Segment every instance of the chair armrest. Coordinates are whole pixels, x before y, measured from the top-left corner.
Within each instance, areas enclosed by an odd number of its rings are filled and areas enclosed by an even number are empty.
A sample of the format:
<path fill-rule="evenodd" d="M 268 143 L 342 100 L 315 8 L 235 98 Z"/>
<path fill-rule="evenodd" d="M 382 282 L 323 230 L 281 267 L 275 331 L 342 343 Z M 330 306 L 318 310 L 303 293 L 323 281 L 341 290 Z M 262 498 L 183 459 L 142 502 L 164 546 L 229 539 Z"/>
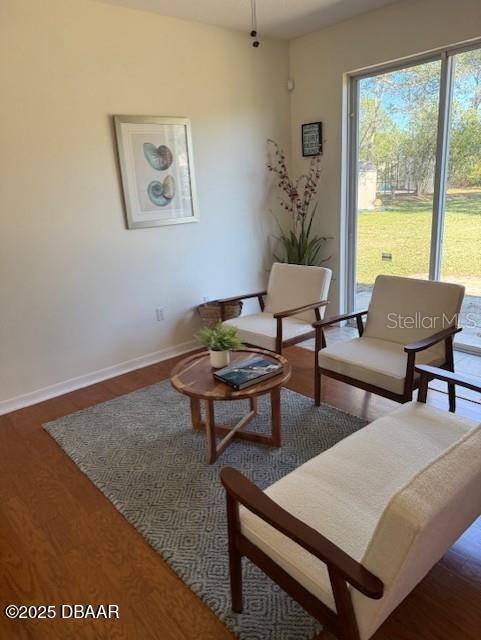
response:
<path fill-rule="evenodd" d="M 369 310 L 365 310 L 361 311 L 355 312 L 328 317 L 318 321 L 313 324 L 313 327 L 321 327 L 328 326 L 340 322 L 344 320 L 355 318 L 359 318 L 367 314 Z"/>
<path fill-rule="evenodd" d="M 453 326 L 443 330 L 437 333 L 413 343 L 404 346 L 404 351 L 407 353 L 412 352 L 416 353 L 424 350 L 438 343 L 443 341 L 461 331 L 462 328 Z"/>
<path fill-rule="evenodd" d="M 317 531 L 290 514 L 272 500 L 261 490 L 238 471 L 232 468 L 226 467 L 220 473 L 221 480 L 227 492 L 235 501 L 240 503 L 257 516 L 288 537 L 325 563 L 328 567 L 337 571 L 341 577 L 363 594 L 372 599 L 380 599 L 383 595 L 384 585 L 380 580 L 341 549 Z"/>
<path fill-rule="evenodd" d="M 434 379 L 435 378 L 448 383 L 453 383 L 477 392 L 481 393 L 481 380 L 474 377 L 448 371 L 440 368 L 427 365 L 419 365 L 414 368 L 419 374 L 420 372 L 422 378 Z"/>
<path fill-rule="evenodd" d="M 263 291 L 255 293 L 254 293 L 236 296 L 222 299 L 219 299 L 212 302 L 216 302 L 220 304 L 224 304 L 226 303 L 240 301 L 246 299 L 258 297 L 263 296 L 267 294 L 267 291 Z"/>
<path fill-rule="evenodd" d="M 328 305 L 329 301 L 325 300 L 321 300 L 316 302 L 304 305 L 300 307 L 276 313 L 272 316 L 276 319 L 281 318 L 288 317 L 305 311 L 317 309 L 324 306 Z"/>

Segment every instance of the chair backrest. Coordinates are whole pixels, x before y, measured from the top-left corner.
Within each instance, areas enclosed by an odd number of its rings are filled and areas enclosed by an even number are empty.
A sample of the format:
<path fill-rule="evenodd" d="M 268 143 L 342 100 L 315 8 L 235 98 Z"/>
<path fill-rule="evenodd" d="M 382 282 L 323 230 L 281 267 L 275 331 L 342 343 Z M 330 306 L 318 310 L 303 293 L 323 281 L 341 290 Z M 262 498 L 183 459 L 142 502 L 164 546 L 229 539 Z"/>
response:
<path fill-rule="evenodd" d="M 369 308 L 364 336 L 381 339 L 402 344 L 407 344 L 429 336 L 458 323 L 458 318 L 464 295 L 464 287 L 457 284 L 393 276 L 379 275 L 376 279 Z M 444 354 L 444 346 L 441 342 L 435 349 L 440 355 Z"/>
<path fill-rule="evenodd" d="M 322 267 L 287 264 L 283 263 L 274 263 L 270 274 L 267 292 L 265 311 L 272 313 L 293 309 L 314 302 L 327 299 L 332 273 L 330 269 Z M 294 316 L 313 323 L 316 319 L 313 310 Z M 321 310 L 321 317 L 324 317 L 324 306 Z"/>
<path fill-rule="evenodd" d="M 353 590 L 353 603 L 362 638 L 369 638 L 374 632 L 444 554 L 455 541 L 481 513 L 481 467 L 479 453 L 481 449 L 481 424 L 464 435 L 417 474 L 393 496 L 385 508 L 363 557 L 362 564 L 383 581 L 385 588 L 384 597 L 376 602 Z"/>

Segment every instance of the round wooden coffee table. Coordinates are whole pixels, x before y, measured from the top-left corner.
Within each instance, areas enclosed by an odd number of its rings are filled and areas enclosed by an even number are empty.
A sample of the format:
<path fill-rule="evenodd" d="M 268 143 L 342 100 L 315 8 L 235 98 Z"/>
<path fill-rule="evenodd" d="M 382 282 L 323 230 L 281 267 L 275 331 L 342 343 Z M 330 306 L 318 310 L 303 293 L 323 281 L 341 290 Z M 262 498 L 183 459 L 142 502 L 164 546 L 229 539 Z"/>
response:
<path fill-rule="evenodd" d="M 204 352 L 193 355 L 183 360 L 175 366 L 171 374 L 171 383 L 176 390 L 190 397 L 192 425 L 197 430 L 205 429 L 207 435 L 208 463 L 212 464 L 234 438 L 247 440 L 276 447 L 281 446 L 281 429 L 280 388 L 291 378 L 291 366 L 285 358 L 278 354 L 265 350 L 245 348 L 231 353 L 231 365 L 237 361 L 260 356 L 283 363 L 283 371 L 276 376 L 238 391 L 214 379 L 213 374 L 214 370 L 210 364 L 209 354 Z M 215 424 L 214 401 L 227 401 L 249 399 L 250 411 L 232 428 Z M 256 397 L 270 393 L 271 399 L 271 435 L 265 435 L 242 430 L 257 413 Z M 205 406 L 205 422 L 201 418 L 201 400 Z M 216 434 L 224 436 L 220 443 L 216 444 Z"/>

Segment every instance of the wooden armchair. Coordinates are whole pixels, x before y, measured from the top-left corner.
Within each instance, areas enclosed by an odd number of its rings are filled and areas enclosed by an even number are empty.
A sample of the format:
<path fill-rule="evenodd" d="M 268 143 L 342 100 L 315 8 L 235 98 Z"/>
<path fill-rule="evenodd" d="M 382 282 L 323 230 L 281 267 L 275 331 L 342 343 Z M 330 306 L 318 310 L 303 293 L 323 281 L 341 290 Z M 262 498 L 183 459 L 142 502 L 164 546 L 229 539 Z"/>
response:
<path fill-rule="evenodd" d="M 416 373 L 421 377 L 420 402 L 410 402 L 353 434 L 262 491 L 236 469 L 224 468 L 220 473 L 227 499 L 228 542 L 232 609 L 241 614 L 243 607 L 241 558 L 246 556 L 340 640 L 369 640 L 383 622 L 481 512 L 481 468 L 478 455 L 481 448 L 481 423 L 454 415 L 425 404 L 428 381 L 434 377 L 481 392 L 481 382 L 428 366 L 420 366 Z"/>
<path fill-rule="evenodd" d="M 255 293 L 218 300 L 221 306 L 221 313 L 225 303 L 257 297 L 260 308 L 260 313 L 249 314 L 225 321 L 225 324 L 236 327 L 243 342 L 282 354 L 283 347 L 299 343 L 315 336 L 315 331 L 312 326 L 313 320 L 321 320 L 324 315 L 324 309 L 328 303 L 327 297 L 332 274 L 331 270 L 320 267 L 275 263 L 272 268 L 267 290 Z"/>
<path fill-rule="evenodd" d="M 316 331 L 315 390 L 315 401 L 318 406 L 321 401 L 321 380 L 324 375 L 405 404 L 412 399 L 413 390 L 419 386 L 419 375 L 415 370 L 415 364 L 428 364 L 454 371 L 453 348 L 453 336 L 462 329 L 456 326 L 464 294 L 464 287 L 454 284 L 389 276 L 377 276 L 369 310 L 340 315 L 319 320 L 313 325 Z M 327 347 L 324 331 L 326 327 L 349 319 L 356 319 L 359 337 Z M 455 411 L 455 390 L 453 384 L 449 384 L 449 401 L 450 411 Z"/>

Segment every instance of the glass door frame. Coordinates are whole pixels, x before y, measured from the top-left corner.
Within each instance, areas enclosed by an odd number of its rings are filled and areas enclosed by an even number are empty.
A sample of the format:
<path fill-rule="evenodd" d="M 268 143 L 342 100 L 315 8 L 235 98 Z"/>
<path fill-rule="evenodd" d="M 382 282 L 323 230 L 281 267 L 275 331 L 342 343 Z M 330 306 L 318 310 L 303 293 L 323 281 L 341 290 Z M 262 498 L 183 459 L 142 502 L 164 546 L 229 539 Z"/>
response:
<path fill-rule="evenodd" d="M 453 58 L 456 54 L 481 48 L 481 39 L 476 39 L 465 43 L 435 50 L 429 53 L 413 56 L 394 62 L 375 66 L 347 74 L 347 169 L 346 173 L 347 207 L 346 257 L 347 291 L 344 306 L 347 312 L 355 311 L 356 268 L 358 197 L 359 105 L 359 84 L 361 80 L 383 74 L 402 70 L 428 62 L 441 61 L 435 168 L 429 274 L 429 279 L 438 280 L 441 272 L 442 244 L 445 210 L 449 157 L 449 143 L 454 76 L 453 71 Z M 455 343 L 455 348 L 461 351 L 481 355 L 481 347 Z"/>

